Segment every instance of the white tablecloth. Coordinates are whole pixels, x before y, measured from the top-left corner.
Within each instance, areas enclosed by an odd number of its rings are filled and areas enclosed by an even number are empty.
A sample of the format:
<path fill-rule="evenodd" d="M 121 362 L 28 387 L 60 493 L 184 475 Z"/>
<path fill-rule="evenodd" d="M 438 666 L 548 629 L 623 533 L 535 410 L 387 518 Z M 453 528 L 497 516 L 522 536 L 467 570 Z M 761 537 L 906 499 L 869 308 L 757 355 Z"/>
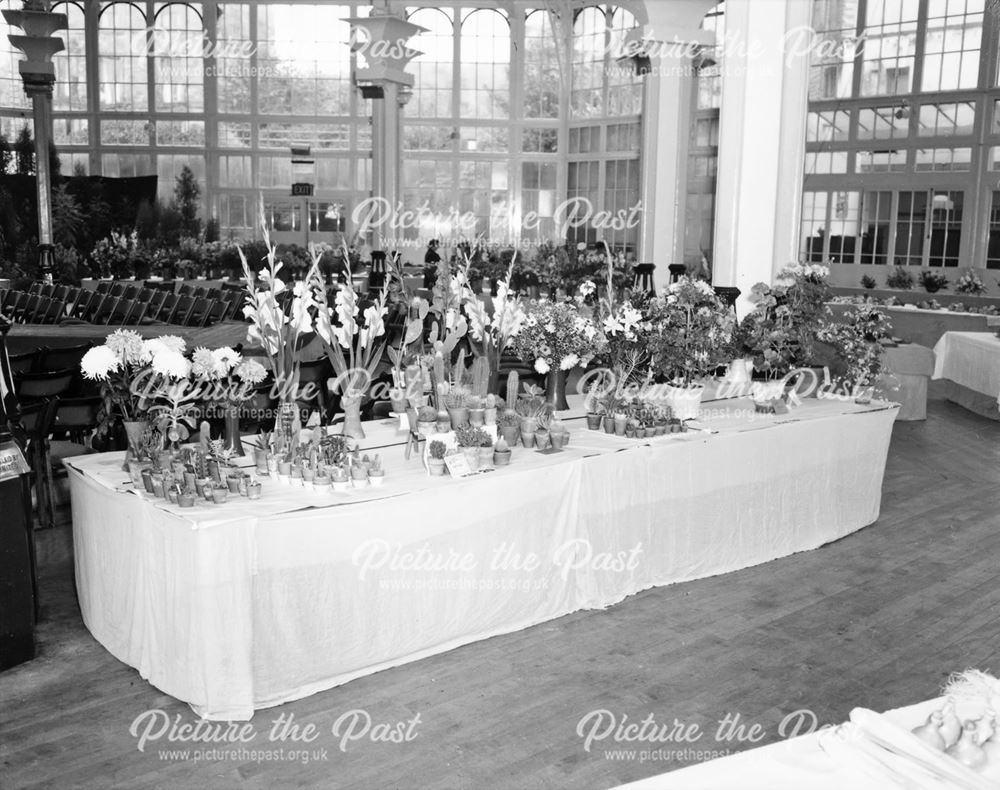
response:
<path fill-rule="evenodd" d="M 885 776 L 871 775 L 849 761 L 832 757 L 821 745 L 824 729 L 809 734 L 764 746 L 619 786 L 616 790 L 748 790 L 896 790 L 900 787 Z M 943 701 L 937 699 L 885 713 L 886 718 L 907 730 L 925 722 L 930 712 L 940 707 Z"/>
<path fill-rule="evenodd" d="M 1000 338 L 991 333 L 971 332 L 946 332 L 934 347 L 935 359 L 934 379 L 947 379 L 968 389 L 987 396 L 994 401 L 1000 399 Z"/>
<path fill-rule="evenodd" d="M 189 703 L 197 713 L 212 719 L 247 719 L 256 710 L 296 699 L 376 671 L 587 608 L 605 607 L 647 588 L 731 571 L 822 545 L 872 523 L 878 517 L 883 473 L 896 407 L 810 400 L 787 416 L 754 416 L 749 400 L 707 404 L 706 431 L 636 441 L 588 431 L 575 420 L 569 450 L 551 455 L 515 448 L 512 466 L 462 481 L 428 477 L 397 448 L 384 453 L 387 479 L 376 500 L 298 492 L 289 507 L 274 504 L 290 491 L 268 482 L 257 511 L 233 502 L 194 513 L 114 490 L 126 475 L 113 469 L 119 453 L 70 460 L 77 585 L 84 622 L 109 651 L 165 692 Z"/>

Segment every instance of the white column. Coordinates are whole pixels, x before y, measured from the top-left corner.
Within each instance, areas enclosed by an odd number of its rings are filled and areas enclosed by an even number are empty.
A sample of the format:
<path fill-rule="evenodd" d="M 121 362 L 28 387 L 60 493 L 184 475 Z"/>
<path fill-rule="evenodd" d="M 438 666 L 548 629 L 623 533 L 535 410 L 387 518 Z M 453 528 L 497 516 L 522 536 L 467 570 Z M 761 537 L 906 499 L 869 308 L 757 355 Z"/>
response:
<path fill-rule="evenodd" d="M 797 258 L 798 230 L 802 188 L 802 168 L 807 103 L 808 55 L 805 46 L 785 46 L 798 38 L 791 32 L 808 25 L 811 4 L 798 0 L 729 0 L 726 4 L 726 39 L 720 120 L 713 273 L 713 284 L 735 286 L 743 292 L 737 310 L 742 316 L 751 308 L 746 296 L 757 282 L 771 282 L 776 271 Z"/>
<path fill-rule="evenodd" d="M 656 264 L 654 279 L 657 290 L 669 281 L 668 265 L 683 262 L 687 156 L 690 132 L 691 93 L 694 82 L 688 53 L 696 43 L 711 45 L 714 41 L 714 34 L 700 29 L 701 21 L 718 0 L 674 0 L 668 3 L 648 0 L 646 4 L 647 19 L 643 31 L 644 37 L 651 41 L 651 72 L 645 77 L 642 140 L 642 165 L 641 199 L 644 207 L 638 261 Z"/>

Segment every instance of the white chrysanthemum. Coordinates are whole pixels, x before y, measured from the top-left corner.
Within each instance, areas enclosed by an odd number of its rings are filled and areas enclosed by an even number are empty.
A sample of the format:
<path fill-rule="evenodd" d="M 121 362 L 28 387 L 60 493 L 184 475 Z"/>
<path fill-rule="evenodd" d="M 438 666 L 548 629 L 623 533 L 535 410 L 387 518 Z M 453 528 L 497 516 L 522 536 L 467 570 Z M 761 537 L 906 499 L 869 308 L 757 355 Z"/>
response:
<path fill-rule="evenodd" d="M 164 347 L 182 354 L 186 352 L 186 342 L 183 338 L 176 336 L 161 336 L 155 340 L 158 340 Z"/>
<path fill-rule="evenodd" d="M 84 378 L 91 380 L 106 380 L 111 372 L 118 370 L 121 364 L 117 356 L 108 346 L 103 345 L 92 348 L 85 353 L 81 361 L 81 368 Z"/>
<path fill-rule="evenodd" d="M 151 356 L 141 335 L 135 331 L 119 329 L 106 338 L 106 345 L 123 364 L 133 366 L 140 366 L 146 364 L 150 361 Z"/>
<path fill-rule="evenodd" d="M 257 384 L 262 382 L 267 377 L 267 369 L 257 361 L 252 359 L 244 359 L 236 365 L 235 374 L 241 380 L 249 384 Z"/>
<path fill-rule="evenodd" d="M 540 374 L 547 374 L 550 369 L 549 363 L 543 358 L 536 358 L 534 365 L 535 370 Z"/>
<path fill-rule="evenodd" d="M 192 365 L 191 370 L 193 375 L 197 377 L 210 379 L 216 377 L 216 367 L 215 358 L 212 351 L 203 347 L 195 348 L 192 358 Z"/>
<path fill-rule="evenodd" d="M 579 364 L 580 360 L 577 354 L 573 353 L 570 353 L 563 358 L 560 364 L 560 369 L 565 371 L 571 369 Z"/>
<path fill-rule="evenodd" d="M 229 347 L 222 347 L 211 351 L 211 353 L 217 374 L 221 376 L 227 375 L 242 359 L 241 355 L 233 349 Z"/>
<path fill-rule="evenodd" d="M 189 375 L 191 368 L 191 364 L 183 354 L 168 349 L 164 349 L 153 356 L 152 363 L 152 369 L 157 373 L 169 378 L 183 378 Z"/>

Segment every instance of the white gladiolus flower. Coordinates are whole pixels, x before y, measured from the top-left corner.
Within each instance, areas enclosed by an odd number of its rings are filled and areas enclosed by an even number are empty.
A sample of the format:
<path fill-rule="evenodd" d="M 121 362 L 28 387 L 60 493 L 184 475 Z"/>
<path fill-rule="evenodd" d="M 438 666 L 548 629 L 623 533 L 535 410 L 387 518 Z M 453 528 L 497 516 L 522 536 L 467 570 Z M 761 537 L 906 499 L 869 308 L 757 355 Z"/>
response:
<path fill-rule="evenodd" d="M 118 370 L 121 366 L 121 362 L 112 350 L 107 346 L 103 345 L 92 348 L 86 352 L 81 361 L 81 369 L 84 377 L 89 380 L 106 380 L 111 372 Z"/>
<path fill-rule="evenodd" d="M 535 370 L 540 374 L 547 374 L 550 369 L 548 362 L 543 358 L 536 358 L 534 365 Z"/>

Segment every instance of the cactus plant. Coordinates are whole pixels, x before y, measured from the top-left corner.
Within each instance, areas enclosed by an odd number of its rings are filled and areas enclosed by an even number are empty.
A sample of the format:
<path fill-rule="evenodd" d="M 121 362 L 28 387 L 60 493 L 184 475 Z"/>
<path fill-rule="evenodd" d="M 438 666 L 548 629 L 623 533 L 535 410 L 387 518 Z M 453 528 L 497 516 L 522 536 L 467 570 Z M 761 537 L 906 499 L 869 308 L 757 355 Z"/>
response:
<path fill-rule="evenodd" d="M 519 376 L 516 371 L 512 371 L 509 375 L 507 381 L 507 393 L 506 402 L 509 408 L 513 408 L 516 403 L 519 389 Z"/>
<path fill-rule="evenodd" d="M 463 382 L 463 379 L 466 374 L 465 367 L 465 359 L 466 353 L 464 348 L 459 351 L 452 369 L 452 381 L 454 386 L 461 386 Z"/>
<path fill-rule="evenodd" d="M 471 392 L 481 398 L 485 398 L 488 392 L 489 387 L 490 373 L 489 363 L 486 357 L 480 356 L 474 360 L 471 371 Z"/>

